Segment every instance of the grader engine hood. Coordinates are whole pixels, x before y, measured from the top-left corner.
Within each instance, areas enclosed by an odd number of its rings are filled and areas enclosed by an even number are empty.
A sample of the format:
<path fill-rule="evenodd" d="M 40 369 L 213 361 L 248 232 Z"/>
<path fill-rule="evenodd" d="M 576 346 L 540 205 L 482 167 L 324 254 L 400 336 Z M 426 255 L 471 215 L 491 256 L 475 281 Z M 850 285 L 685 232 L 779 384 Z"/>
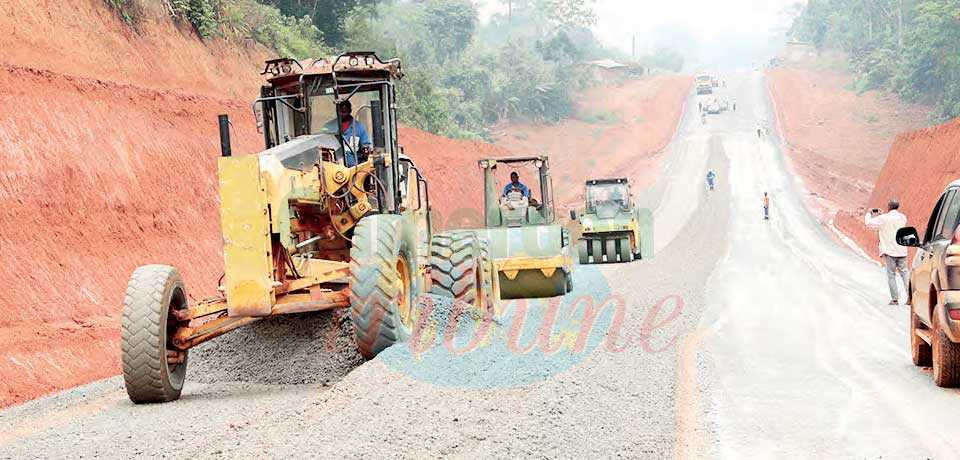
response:
<path fill-rule="evenodd" d="M 225 266 L 224 291 L 230 316 L 265 316 L 270 314 L 276 299 L 278 284 L 276 280 L 275 251 L 293 248 L 294 242 L 291 238 L 291 203 L 306 203 L 321 207 L 324 203 L 317 165 L 321 148 L 338 148 L 335 137 L 327 135 L 303 136 L 255 155 L 223 157 L 219 158 L 219 188 L 221 204 L 221 222 Z"/>

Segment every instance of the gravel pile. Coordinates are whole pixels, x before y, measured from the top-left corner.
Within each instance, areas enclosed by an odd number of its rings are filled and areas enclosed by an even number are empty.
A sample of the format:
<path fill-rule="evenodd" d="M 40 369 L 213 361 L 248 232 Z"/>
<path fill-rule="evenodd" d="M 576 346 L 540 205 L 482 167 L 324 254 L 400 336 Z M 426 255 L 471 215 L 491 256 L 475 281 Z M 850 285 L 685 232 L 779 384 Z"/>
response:
<path fill-rule="evenodd" d="M 190 350 L 187 380 L 205 383 L 240 382 L 267 384 L 294 384 L 335 383 L 352 370 L 364 362 L 357 349 L 348 310 L 343 309 L 270 317 L 226 334 Z"/>
<path fill-rule="evenodd" d="M 271 317 L 241 328 L 192 349 L 189 356 L 188 380 L 204 383 L 237 382 L 264 384 L 332 384 L 364 362 L 357 349 L 348 309 L 336 310 Z M 419 299 L 418 306 L 423 311 L 429 310 L 430 318 L 443 331 L 452 313 L 458 318 L 462 315 L 458 330 L 468 328 L 472 323 L 470 313 L 463 315 L 462 308 L 454 313 L 453 302 L 449 298 L 427 294 Z"/>

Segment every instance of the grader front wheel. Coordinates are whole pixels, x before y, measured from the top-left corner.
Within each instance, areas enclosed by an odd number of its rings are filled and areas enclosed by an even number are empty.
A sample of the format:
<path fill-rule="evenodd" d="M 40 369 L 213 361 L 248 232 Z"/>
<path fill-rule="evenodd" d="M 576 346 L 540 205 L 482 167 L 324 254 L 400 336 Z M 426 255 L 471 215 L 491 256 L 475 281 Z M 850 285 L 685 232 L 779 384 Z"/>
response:
<path fill-rule="evenodd" d="M 125 386 L 129 397 L 135 403 L 155 403 L 175 400 L 180 397 L 185 377 L 187 362 L 187 352 L 176 349 L 170 344 L 178 325 L 173 315 L 174 310 L 188 309 L 188 302 L 183 280 L 176 268 L 164 265 L 146 265 L 136 269 L 129 280 L 124 301 L 121 336 L 121 359 Z"/>
<path fill-rule="evenodd" d="M 363 218 L 355 227 L 351 251 L 350 278 L 351 291 L 350 298 L 351 307 L 350 314 L 355 331 L 356 341 L 361 355 L 369 359 L 395 343 L 407 339 L 417 319 L 417 313 L 411 287 L 411 259 L 404 250 L 402 242 L 402 223 L 400 215 L 374 215 Z"/>

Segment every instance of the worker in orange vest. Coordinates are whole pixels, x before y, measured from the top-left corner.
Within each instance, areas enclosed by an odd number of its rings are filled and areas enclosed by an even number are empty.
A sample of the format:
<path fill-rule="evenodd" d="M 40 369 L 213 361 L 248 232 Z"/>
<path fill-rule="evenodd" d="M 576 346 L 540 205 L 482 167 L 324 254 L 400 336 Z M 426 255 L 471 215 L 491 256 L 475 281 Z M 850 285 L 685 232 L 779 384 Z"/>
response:
<path fill-rule="evenodd" d="M 769 220 L 769 209 L 770 201 L 769 196 L 767 192 L 764 192 L 763 198 L 764 220 Z"/>

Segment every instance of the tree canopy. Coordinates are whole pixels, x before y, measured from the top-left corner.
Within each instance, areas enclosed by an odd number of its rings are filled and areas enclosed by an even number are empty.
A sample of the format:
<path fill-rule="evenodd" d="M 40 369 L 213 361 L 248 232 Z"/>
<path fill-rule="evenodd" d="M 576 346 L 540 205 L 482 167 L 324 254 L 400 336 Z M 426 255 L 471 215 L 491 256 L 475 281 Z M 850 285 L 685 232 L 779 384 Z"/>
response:
<path fill-rule="evenodd" d="M 819 48 L 840 49 L 849 55 L 851 68 L 858 76 L 857 86 L 862 90 L 878 88 L 890 90 L 908 101 L 915 101 L 936 105 L 936 118 L 944 120 L 960 116 L 960 54 L 956 47 L 960 34 L 960 0 L 810 0 L 796 20 L 792 32 L 796 38 L 809 41 Z"/>

